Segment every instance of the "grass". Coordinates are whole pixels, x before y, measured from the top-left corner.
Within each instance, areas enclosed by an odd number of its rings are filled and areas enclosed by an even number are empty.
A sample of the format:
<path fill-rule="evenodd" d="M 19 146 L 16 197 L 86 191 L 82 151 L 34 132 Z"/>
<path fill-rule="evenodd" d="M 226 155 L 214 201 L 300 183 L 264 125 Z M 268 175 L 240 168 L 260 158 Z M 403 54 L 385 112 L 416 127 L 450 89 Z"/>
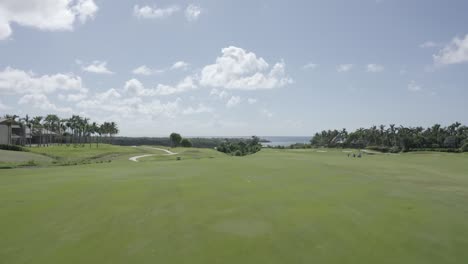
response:
<path fill-rule="evenodd" d="M 254 155 L 243 157 L 230 157 L 211 150 L 178 150 L 182 159 L 147 157 L 136 163 L 127 160 L 131 152 L 124 147 L 123 155 L 111 163 L 61 167 L 4 170 L 0 171 L 0 263 L 285 263 L 464 263 L 468 256 L 468 154 L 414 153 L 395 155 L 366 155 L 362 158 L 348 158 L 344 152 L 333 150 L 319 152 L 312 150 L 264 150 Z"/>

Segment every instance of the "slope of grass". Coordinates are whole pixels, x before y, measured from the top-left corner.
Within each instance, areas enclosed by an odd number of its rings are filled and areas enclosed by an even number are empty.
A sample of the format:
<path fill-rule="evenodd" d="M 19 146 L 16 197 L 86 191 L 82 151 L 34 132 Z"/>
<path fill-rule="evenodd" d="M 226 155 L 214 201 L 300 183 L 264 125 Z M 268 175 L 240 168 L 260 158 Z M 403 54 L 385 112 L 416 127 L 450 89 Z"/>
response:
<path fill-rule="evenodd" d="M 37 154 L 29 152 L 17 151 L 0 150 L 0 162 L 6 162 L 15 163 L 26 162 L 32 160 L 39 162 L 49 162 L 53 159 L 52 158 Z"/>
<path fill-rule="evenodd" d="M 174 155 L 164 155 L 165 153 L 158 155 L 141 158 L 139 161 L 145 162 L 164 161 L 176 161 L 178 157 L 182 160 L 199 159 L 209 159 L 213 158 L 226 157 L 226 154 L 220 152 L 213 149 L 201 148 L 185 148 L 180 147 L 176 148 L 163 148 L 178 154 Z M 152 146 L 147 146 L 150 147 Z"/>
<path fill-rule="evenodd" d="M 176 162 L 152 160 L 137 163 L 122 159 L 112 163 L 30 169 L 0 170 L 0 263 L 278 263 L 465 263 L 468 256 L 468 156 L 441 153 L 388 155 L 366 155 L 362 158 L 348 158 L 346 153 L 334 150 L 315 151 L 311 150 L 264 150 L 254 155 L 243 157 L 220 156 L 215 158 L 185 159 Z"/>

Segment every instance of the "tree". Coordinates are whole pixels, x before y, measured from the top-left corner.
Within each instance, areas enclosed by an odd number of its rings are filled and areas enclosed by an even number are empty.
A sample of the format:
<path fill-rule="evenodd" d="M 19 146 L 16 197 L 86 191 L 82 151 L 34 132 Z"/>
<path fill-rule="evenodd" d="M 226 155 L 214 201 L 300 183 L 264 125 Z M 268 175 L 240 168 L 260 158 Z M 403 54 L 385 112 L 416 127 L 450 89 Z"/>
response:
<path fill-rule="evenodd" d="M 30 136 L 29 141 L 29 145 L 31 148 L 32 141 L 31 143 L 32 139 L 32 121 L 29 117 L 29 115 L 26 115 L 25 117 L 21 119 L 24 123 L 25 127 L 27 127 L 29 130 Z M 27 136 L 26 129 L 24 132 L 24 136 L 26 137 Z"/>
<path fill-rule="evenodd" d="M 36 128 L 39 133 L 39 139 L 38 146 L 40 147 L 42 143 L 42 131 L 43 127 L 41 123 L 43 118 L 42 116 L 37 116 L 32 119 L 33 129 L 35 129 Z"/>
<path fill-rule="evenodd" d="M 172 144 L 172 147 L 176 147 L 181 143 L 182 137 L 180 134 L 176 133 L 171 133 L 169 137 Z"/>
<path fill-rule="evenodd" d="M 182 148 L 183 147 L 187 147 L 188 148 L 192 147 L 192 142 L 188 139 L 187 138 L 183 138 L 180 143 L 181 143 Z"/>

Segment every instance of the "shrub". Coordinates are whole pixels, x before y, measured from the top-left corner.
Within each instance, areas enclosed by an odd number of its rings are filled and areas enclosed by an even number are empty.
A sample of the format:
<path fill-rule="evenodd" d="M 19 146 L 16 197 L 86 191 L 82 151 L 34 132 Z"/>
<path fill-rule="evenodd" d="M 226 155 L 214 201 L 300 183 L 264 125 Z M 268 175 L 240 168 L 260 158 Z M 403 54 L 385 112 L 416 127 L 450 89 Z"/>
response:
<path fill-rule="evenodd" d="M 188 148 L 192 147 L 192 143 L 189 139 L 185 138 L 181 140 L 181 145 L 182 147 L 186 147 Z"/>
<path fill-rule="evenodd" d="M 240 140 L 237 139 L 233 140 L 227 140 L 227 139 L 217 147 L 216 148 L 218 151 L 235 156 L 243 156 L 256 153 L 256 152 L 260 151 L 262 147 L 257 137 L 252 137 L 252 139 L 246 140 L 242 139 Z"/>
<path fill-rule="evenodd" d="M 28 150 L 20 146 L 14 145 L 12 145 L 0 144 L 0 149 L 4 150 L 17 151 L 28 151 Z"/>
<path fill-rule="evenodd" d="M 465 142 L 460 149 L 461 152 L 468 152 L 468 142 Z"/>
<path fill-rule="evenodd" d="M 401 150 L 398 146 L 394 146 L 390 148 L 389 151 L 391 153 L 397 153 L 401 152 Z"/>
<path fill-rule="evenodd" d="M 366 149 L 380 152 L 385 153 L 389 152 L 390 150 L 390 148 L 385 146 L 369 146 L 367 147 L 366 148 Z"/>

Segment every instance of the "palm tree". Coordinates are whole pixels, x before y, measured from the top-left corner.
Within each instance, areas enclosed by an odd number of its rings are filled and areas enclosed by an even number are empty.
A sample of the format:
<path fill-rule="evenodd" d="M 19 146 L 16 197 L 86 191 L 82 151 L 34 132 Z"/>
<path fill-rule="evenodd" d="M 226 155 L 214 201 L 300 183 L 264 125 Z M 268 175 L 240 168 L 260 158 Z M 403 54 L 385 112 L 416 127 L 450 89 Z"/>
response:
<path fill-rule="evenodd" d="M 111 143 L 110 141 L 111 145 L 112 143 L 112 136 L 118 134 L 119 132 L 119 130 L 117 124 L 115 122 L 111 122 L 110 124 L 109 131 Z"/>
<path fill-rule="evenodd" d="M 32 121 L 27 114 L 22 120 L 24 122 L 25 128 L 26 126 L 29 130 L 30 135 L 29 140 L 29 145 L 31 148 L 32 134 Z M 26 129 L 24 129 L 24 133 L 25 137 L 27 136 L 26 131 Z"/>
<path fill-rule="evenodd" d="M 40 147 L 42 143 L 42 129 L 43 127 L 41 123 L 43 119 L 43 117 L 41 116 L 37 116 L 33 118 L 32 122 L 33 126 L 33 130 L 35 128 L 37 128 L 39 132 L 39 139 L 38 146 Z"/>

